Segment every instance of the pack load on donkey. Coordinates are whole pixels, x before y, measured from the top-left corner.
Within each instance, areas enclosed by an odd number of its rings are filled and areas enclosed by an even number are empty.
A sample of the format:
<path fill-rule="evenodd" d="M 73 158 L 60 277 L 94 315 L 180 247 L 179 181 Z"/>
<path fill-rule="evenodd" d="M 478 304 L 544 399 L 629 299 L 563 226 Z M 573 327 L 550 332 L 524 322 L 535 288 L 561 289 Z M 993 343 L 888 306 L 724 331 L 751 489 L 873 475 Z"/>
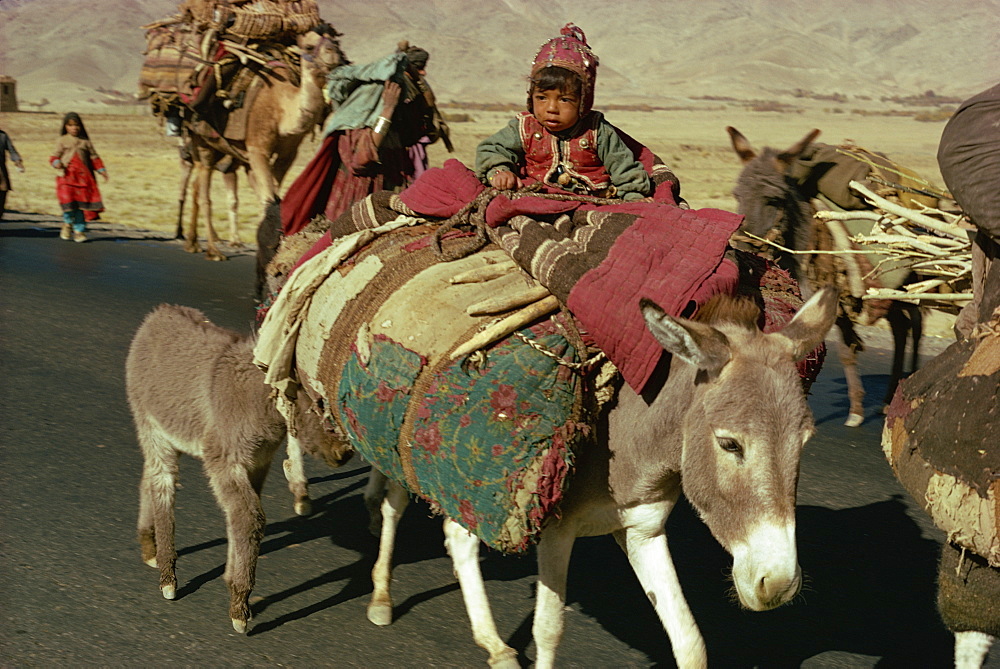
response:
<path fill-rule="evenodd" d="M 599 407 L 623 381 L 636 388 L 657 384 L 662 348 L 641 330 L 638 293 L 654 295 L 674 313 L 686 313 L 716 292 L 744 292 L 760 306 L 765 332 L 780 328 L 802 303 L 795 283 L 784 272 L 753 255 L 727 251 L 728 238 L 741 219 L 726 211 L 681 209 L 670 203 L 646 203 L 641 207 L 602 208 L 575 200 L 546 199 L 542 195 L 511 198 L 486 188 L 459 161 L 449 160 L 399 195 L 385 192 L 369 196 L 336 220 L 300 260 L 301 243 L 292 235 L 282 245 L 297 246 L 291 260 L 280 250 L 271 264 L 292 275 L 265 316 L 255 354 L 273 386 L 295 394 L 300 382 L 327 397 L 328 418 L 372 464 L 500 551 L 525 551 L 559 501 L 579 442 L 591 437 Z M 813 380 L 823 357 L 819 351 L 799 365 L 804 379 Z M 554 227 L 545 219 L 561 211 L 563 222 Z"/>
<path fill-rule="evenodd" d="M 254 83 L 277 65 L 282 65 L 296 77 L 300 71 L 300 55 L 293 49 L 296 37 L 318 26 L 321 21 L 316 0 L 183 0 L 174 16 L 146 25 L 147 46 L 139 80 L 139 98 L 149 100 L 154 115 L 168 120 L 168 134 L 178 136 L 182 120 L 201 119 L 226 136 L 227 123 L 238 123 L 239 111 L 248 106 Z"/>

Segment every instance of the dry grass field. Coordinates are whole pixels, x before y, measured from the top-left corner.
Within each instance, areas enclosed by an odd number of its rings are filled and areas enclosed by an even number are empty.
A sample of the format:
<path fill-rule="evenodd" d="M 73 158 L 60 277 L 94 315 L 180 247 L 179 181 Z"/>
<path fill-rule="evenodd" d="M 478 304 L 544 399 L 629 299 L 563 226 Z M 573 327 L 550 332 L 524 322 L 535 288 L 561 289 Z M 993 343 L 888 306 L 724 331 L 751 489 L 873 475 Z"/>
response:
<path fill-rule="evenodd" d="M 864 116 L 818 106 L 789 112 L 749 111 L 742 107 L 706 104 L 705 108 L 664 111 L 609 111 L 608 119 L 648 145 L 671 166 L 682 182 L 682 193 L 693 207 L 735 208 L 730 192 L 740 167 L 724 127 L 732 124 L 759 148 L 765 145 L 787 148 L 814 127 L 823 130 L 819 140 L 837 144 L 849 139 L 870 149 L 882 151 L 941 186 L 935 155 L 943 122 L 922 122 L 904 116 Z M 146 115 L 83 114 L 89 134 L 109 169 L 110 182 L 99 181 L 107 211 L 101 216 L 105 222 L 154 231 L 171 232 L 176 217 L 179 173 L 176 139 L 166 137 L 156 118 Z M 18 211 L 59 215 L 54 192 L 54 171 L 48 165 L 48 157 L 59 131 L 61 117 L 50 113 L 0 113 L 0 125 L 11 135 L 27 166 L 24 174 L 13 173 L 14 190 L 8 197 L 8 208 Z M 446 109 L 446 114 L 471 120 L 451 123 L 456 152 L 450 156 L 439 143 L 431 147 L 431 163 L 437 165 L 452 156 L 472 166 L 476 143 L 505 125 L 511 112 Z M 240 179 L 240 229 L 243 239 L 250 240 L 261 209 L 245 179 Z M 213 179 L 214 220 L 221 235 L 226 236 L 225 195 L 220 178 Z M 296 162 L 282 188 L 283 192 L 317 150 L 319 134 L 303 142 Z"/>

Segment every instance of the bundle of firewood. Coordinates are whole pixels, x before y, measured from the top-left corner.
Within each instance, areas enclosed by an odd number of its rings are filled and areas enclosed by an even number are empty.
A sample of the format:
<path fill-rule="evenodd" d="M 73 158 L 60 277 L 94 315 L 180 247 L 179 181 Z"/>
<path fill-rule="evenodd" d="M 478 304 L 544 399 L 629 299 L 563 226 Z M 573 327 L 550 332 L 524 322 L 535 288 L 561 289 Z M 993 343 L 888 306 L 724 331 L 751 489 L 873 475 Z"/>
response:
<path fill-rule="evenodd" d="M 902 267 L 913 270 L 921 277 L 919 281 L 901 286 L 897 289 L 870 288 L 862 299 L 899 299 L 931 307 L 952 311 L 963 302 L 971 300 L 971 232 L 975 229 L 963 222 L 964 215 L 924 206 L 919 209 L 911 209 L 882 198 L 855 180 L 849 185 L 875 208 L 862 211 L 818 211 L 815 216 L 824 221 L 870 219 L 873 223 L 871 233 L 851 236 L 850 240 L 860 248 L 857 252 L 876 253 L 885 259 L 875 265 L 870 278 L 877 278 L 882 272 L 897 271 Z"/>

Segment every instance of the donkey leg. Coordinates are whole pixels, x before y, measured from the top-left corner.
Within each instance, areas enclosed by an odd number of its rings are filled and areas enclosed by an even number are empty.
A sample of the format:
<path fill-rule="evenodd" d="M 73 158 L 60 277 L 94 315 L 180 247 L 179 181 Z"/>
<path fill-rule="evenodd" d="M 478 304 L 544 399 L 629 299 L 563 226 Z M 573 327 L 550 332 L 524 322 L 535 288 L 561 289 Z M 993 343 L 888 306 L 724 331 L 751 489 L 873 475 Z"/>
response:
<path fill-rule="evenodd" d="M 897 301 L 892 301 L 885 317 L 889 321 L 893 342 L 893 355 L 890 376 L 883 402 L 883 412 L 892 400 L 904 372 L 905 351 L 911 327 L 911 321 L 901 303 Z"/>
<path fill-rule="evenodd" d="M 544 530 L 537 548 L 538 576 L 535 611 L 532 631 L 536 646 L 536 668 L 545 669 L 554 666 L 557 648 L 562 636 L 564 627 L 563 613 L 569 561 L 575 536 L 556 523 Z"/>
<path fill-rule="evenodd" d="M 138 529 L 143 558 L 146 563 L 159 569 L 159 587 L 164 598 L 173 600 L 176 595 L 177 582 L 175 573 L 177 556 L 174 540 L 175 528 L 174 508 L 179 454 L 162 435 L 156 434 L 152 428 L 141 427 L 139 439 L 144 455 L 144 465 L 141 486 L 140 516 Z M 148 524 L 152 515 L 152 525 Z"/>
<path fill-rule="evenodd" d="M 255 571 L 266 520 L 259 496 L 254 489 L 253 480 L 264 480 L 259 474 L 247 471 L 244 467 L 232 464 L 221 458 L 205 459 L 205 470 L 218 503 L 223 508 L 226 518 L 228 547 L 224 578 L 230 593 L 229 612 L 233 629 L 240 633 L 245 633 L 251 616 L 249 598 L 255 584 Z"/>
<path fill-rule="evenodd" d="M 149 480 L 144 471 L 140 484 L 140 503 L 137 527 L 137 536 L 140 546 L 142 561 L 153 568 L 157 567 L 152 491 Z"/>
<path fill-rule="evenodd" d="M 393 608 L 390 589 L 393 553 L 398 523 L 408 503 L 408 493 L 401 485 L 390 481 L 386 487 L 379 514 L 382 518 L 378 557 L 371 573 L 373 586 L 373 594 L 367 609 L 367 617 L 374 625 L 385 626 L 391 624 Z M 376 474 L 374 468 L 371 473 Z"/>
<path fill-rule="evenodd" d="M 909 309 L 910 317 L 910 331 L 912 342 L 911 359 L 910 372 L 916 372 L 919 368 L 919 363 L 920 345 L 923 334 L 923 313 L 920 307 L 916 305 L 910 305 Z"/>
<path fill-rule="evenodd" d="M 992 645 L 996 641 L 995 637 L 985 633 L 976 631 L 955 632 L 954 663 L 955 669 L 980 669 L 984 663 Z"/>
<path fill-rule="evenodd" d="M 708 666 L 705 644 L 684 596 L 668 549 L 665 535 L 637 537 L 635 531 L 626 531 L 627 552 L 634 571 L 656 610 L 671 642 L 675 659 L 679 668 L 702 668 Z"/>
<path fill-rule="evenodd" d="M 290 491 L 294 498 L 294 512 L 300 516 L 307 516 L 311 514 L 311 501 L 308 490 L 308 480 L 304 471 L 303 450 L 302 444 L 298 438 L 289 434 L 287 438 L 286 452 L 287 457 L 283 462 L 283 470 Z"/>
<path fill-rule="evenodd" d="M 497 631 L 479 565 L 479 551 L 480 539 L 455 522 L 447 518 L 444 522 L 445 545 L 452 559 L 455 573 L 459 581 L 464 602 L 469 616 L 475 642 L 489 653 L 489 666 L 505 669 L 518 669 L 517 652 L 502 641 Z"/>
<path fill-rule="evenodd" d="M 862 342 L 855 331 L 852 323 L 846 315 L 841 314 L 837 316 L 836 324 L 841 335 L 838 348 L 840 361 L 843 367 L 848 388 L 848 395 L 850 404 L 849 415 L 844 424 L 849 427 L 858 427 L 864 422 L 864 410 L 863 401 L 865 393 L 857 365 L 857 353 L 862 347 Z"/>
<path fill-rule="evenodd" d="M 363 492 L 363 499 L 369 515 L 369 531 L 376 537 L 381 536 L 383 519 L 382 505 L 388 483 L 387 477 L 381 472 L 372 468 L 367 482 Z"/>
<path fill-rule="evenodd" d="M 639 522 L 615 533 L 620 545 L 624 547 L 630 563 L 643 588 L 654 607 L 669 637 L 678 667 L 685 669 L 707 667 L 707 656 L 704 641 L 684 596 L 672 561 L 663 527 L 666 517 L 674 504 L 670 503 L 663 514 L 663 508 L 637 508 L 631 513 L 639 517 Z M 658 522 L 642 522 L 657 517 Z"/>

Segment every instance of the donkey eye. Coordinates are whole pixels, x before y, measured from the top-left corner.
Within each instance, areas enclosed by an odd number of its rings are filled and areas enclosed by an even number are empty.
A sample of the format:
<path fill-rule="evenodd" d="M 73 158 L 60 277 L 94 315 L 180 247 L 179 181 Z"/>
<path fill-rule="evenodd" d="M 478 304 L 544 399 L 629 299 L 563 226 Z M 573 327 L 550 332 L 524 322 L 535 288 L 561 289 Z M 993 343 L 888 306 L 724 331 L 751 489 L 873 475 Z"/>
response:
<path fill-rule="evenodd" d="M 721 449 L 727 452 L 742 456 L 743 454 L 743 448 L 739 442 L 731 438 L 719 438 L 718 442 Z"/>

